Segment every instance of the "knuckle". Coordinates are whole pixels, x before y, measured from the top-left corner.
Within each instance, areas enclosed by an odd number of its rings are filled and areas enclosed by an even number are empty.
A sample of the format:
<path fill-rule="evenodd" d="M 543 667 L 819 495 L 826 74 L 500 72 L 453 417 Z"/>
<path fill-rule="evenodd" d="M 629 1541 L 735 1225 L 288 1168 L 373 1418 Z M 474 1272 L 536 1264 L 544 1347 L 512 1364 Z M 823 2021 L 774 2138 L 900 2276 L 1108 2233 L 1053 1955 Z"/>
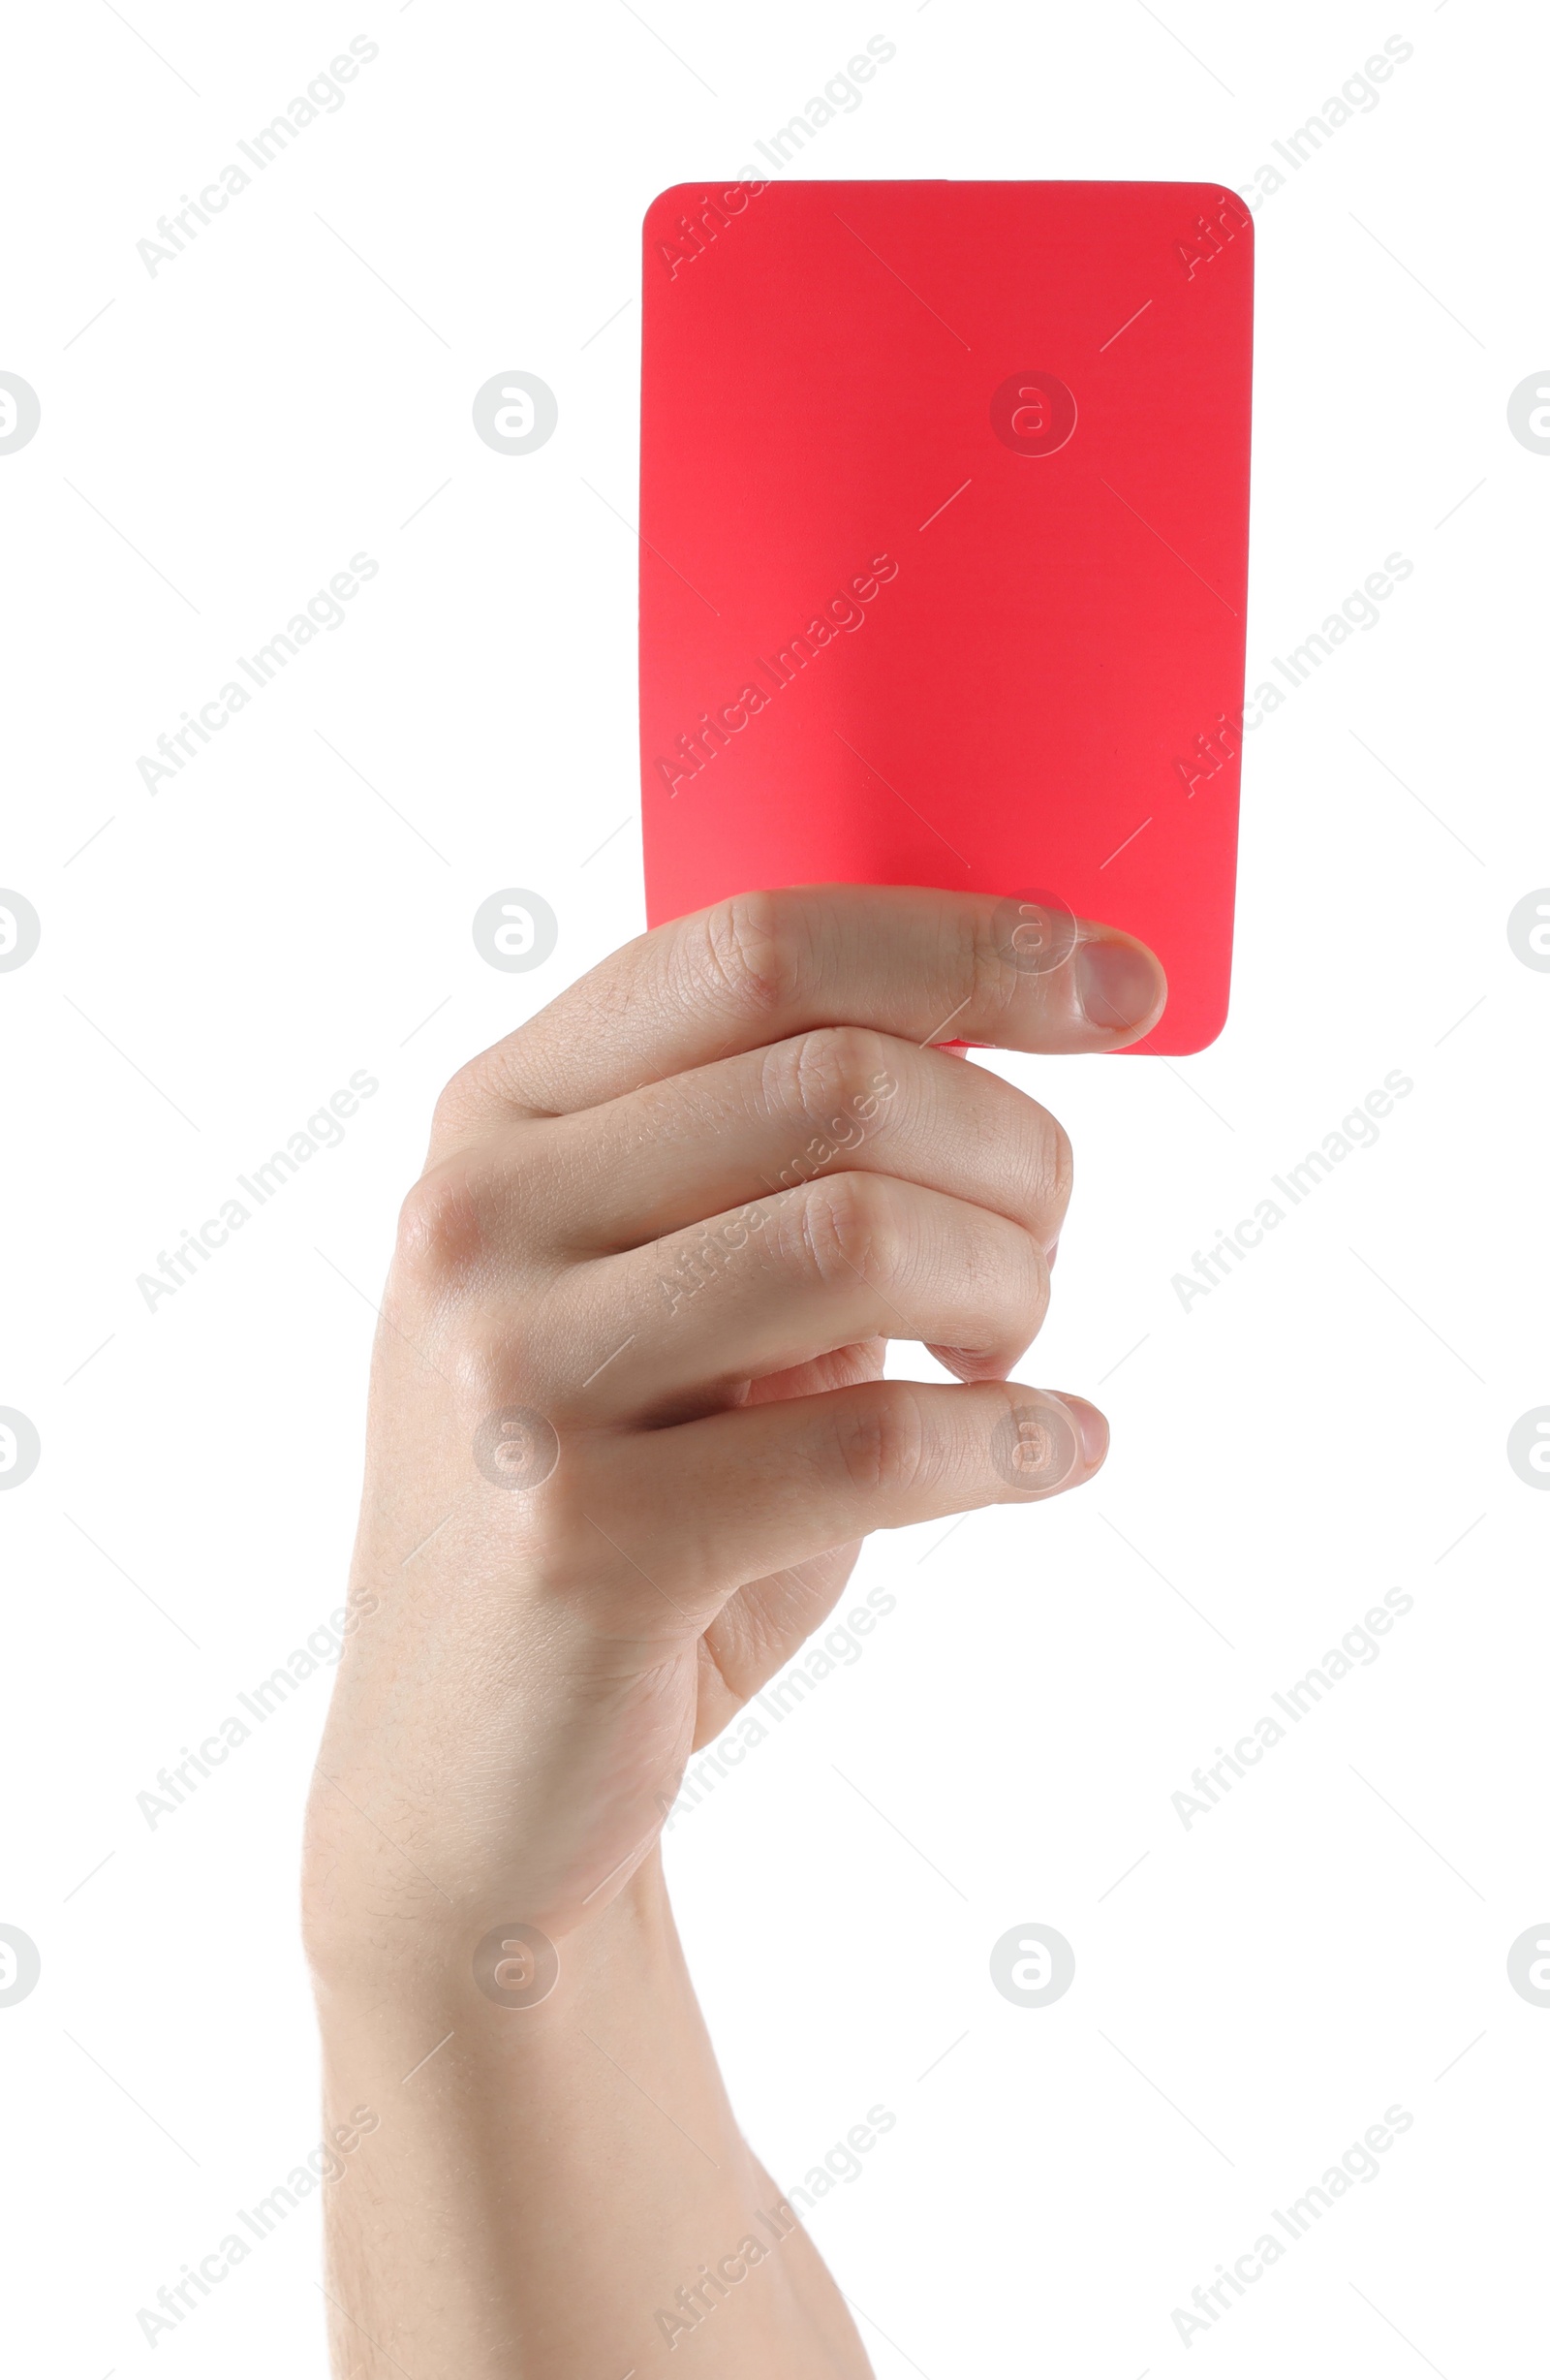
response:
<path fill-rule="evenodd" d="M 858 1275 L 867 1281 L 894 1277 L 905 1264 L 909 1234 L 896 1190 L 884 1175 L 852 1172 L 822 1176 L 807 1183 L 791 1203 L 792 1254 L 807 1277 L 826 1288 L 853 1287 Z"/>
<path fill-rule="evenodd" d="M 766 1052 L 764 1088 L 769 1109 L 793 1121 L 818 1127 L 822 1136 L 843 1147 L 857 1140 L 868 1108 L 877 1111 L 876 1078 L 886 1071 L 883 1036 L 863 1026 L 818 1026 L 772 1048 Z"/>
<path fill-rule="evenodd" d="M 450 1077 L 438 1097 L 432 1114 L 431 1150 L 449 1153 L 486 1127 L 492 1109 L 513 1115 L 533 1112 L 520 1071 L 521 1035 L 513 1033 L 469 1059 Z"/>
<path fill-rule="evenodd" d="M 524 1122 L 463 1146 L 428 1166 L 401 1204 L 395 1247 L 394 1279 L 441 1294 L 492 1281 L 509 1288 L 518 1277 L 545 1277 L 567 1260 L 564 1219 L 574 1207 L 574 1188 L 562 1146 L 550 1138 L 542 1122 Z"/>
<path fill-rule="evenodd" d="M 778 1014 L 790 999 L 799 961 L 798 936 L 795 929 L 796 904 L 784 892 L 759 892 L 732 896 L 704 912 L 700 937 L 687 937 L 683 949 L 695 992 L 708 988 L 731 999 L 737 1012 L 758 1018 Z"/>
<path fill-rule="evenodd" d="M 1022 1171 L 1028 1212 L 1045 1226 L 1063 1216 L 1070 1195 L 1073 1176 L 1073 1155 L 1070 1138 L 1056 1118 L 1038 1107 L 1024 1120 Z"/>
<path fill-rule="evenodd" d="M 484 1253 L 485 1232 L 476 1189 L 464 1166 L 445 1164 L 426 1173 L 410 1190 L 400 1208 L 395 1248 L 394 1273 L 399 1279 L 432 1292 L 445 1291 L 468 1277 L 478 1267 Z"/>
<path fill-rule="evenodd" d="M 884 1383 L 865 1399 L 849 1404 L 834 1420 L 834 1450 L 849 1485 L 864 1492 L 905 1493 L 923 1484 L 930 1470 L 930 1437 L 921 1404 L 908 1383 Z"/>
<path fill-rule="evenodd" d="M 1038 1334 L 1047 1317 L 1051 1293 L 1051 1277 L 1049 1268 L 1042 1251 L 1030 1235 L 1023 1235 L 1026 1257 L 1021 1293 L 1016 1304 L 1026 1346 Z"/>
<path fill-rule="evenodd" d="M 1038 1331 L 1048 1307 L 1049 1270 L 1034 1236 L 1022 1227 L 988 1214 L 966 1235 L 960 1254 L 964 1321 L 975 1333 L 966 1346 L 981 1351 L 1020 1352 Z"/>

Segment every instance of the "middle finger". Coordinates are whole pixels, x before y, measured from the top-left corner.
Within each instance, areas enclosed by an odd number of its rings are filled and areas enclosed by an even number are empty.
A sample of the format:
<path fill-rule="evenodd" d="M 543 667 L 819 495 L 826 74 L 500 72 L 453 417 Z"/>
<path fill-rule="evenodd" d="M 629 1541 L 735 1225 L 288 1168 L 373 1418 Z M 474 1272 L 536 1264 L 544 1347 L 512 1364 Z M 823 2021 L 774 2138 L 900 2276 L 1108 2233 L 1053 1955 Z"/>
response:
<path fill-rule="evenodd" d="M 985 1068 L 867 1028 L 821 1028 L 698 1068 L 574 1114 L 515 1126 L 525 1215 L 540 1237 L 579 1256 L 618 1253 L 834 1170 L 883 1173 L 984 1207 L 1021 1226 L 1047 1251 L 1059 1232 L 1071 1188 L 1071 1152 L 1064 1129 L 1039 1104 Z"/>

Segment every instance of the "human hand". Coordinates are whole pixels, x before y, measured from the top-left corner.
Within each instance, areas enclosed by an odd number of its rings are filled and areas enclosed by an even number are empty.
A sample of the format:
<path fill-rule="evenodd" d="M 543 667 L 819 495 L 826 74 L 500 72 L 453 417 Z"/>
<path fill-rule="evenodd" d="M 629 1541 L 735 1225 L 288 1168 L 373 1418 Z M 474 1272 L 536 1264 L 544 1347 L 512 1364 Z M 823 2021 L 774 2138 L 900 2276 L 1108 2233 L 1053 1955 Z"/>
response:
<path fill-rule="evenodd" d="M 1106 1453 L 1107 1424 L 1085 1399 L 1006 1384 L 1046 1311 L 1051 1256 L 1070 1189 L 1070 1146 L 1054 1117 L 1002 1079 L 930 1045 L 942 1035 L 1046 1053 L 1115 1049 L 1150 1030 L 1166 997 L 1159 962 L 1130 937 L 1085 922 L 1062 964 L 1028 967 L 1008 943 L 1008 904 L 926 891 L 827 888 L 747 896 L 643 935 L 455 1076 L 438 1104 L 427 1168 L 406 1202 L 374 1360 L 365 1492 L 351 1588 L 357 1625 L 336 1684 L 309 1822 L 307 1926 L 315 1963 L 333 1974 L 435 1963 L 517 1914 L 555 1940 L 607 1907 L 653 1846 L 690 1753 L 717 1734 L 833 1608 L 864 1535 L 998 1502 L 1036 1501 L 1087 1481 Z M 961 1385 L 883 1380 L 886 1340 L 922 1341 Z"/>

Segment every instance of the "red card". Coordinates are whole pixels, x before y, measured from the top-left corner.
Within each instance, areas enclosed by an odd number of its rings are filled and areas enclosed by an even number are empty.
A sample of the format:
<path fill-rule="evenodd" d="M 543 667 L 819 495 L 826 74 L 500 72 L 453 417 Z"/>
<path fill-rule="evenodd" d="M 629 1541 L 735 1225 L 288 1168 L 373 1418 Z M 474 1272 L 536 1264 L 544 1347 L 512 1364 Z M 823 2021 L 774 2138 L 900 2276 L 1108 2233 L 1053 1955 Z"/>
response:
<path fill-rule="evenodd" d="M 1216 184 L 792 182 L 678 185 L 645 216 L 640 531 L 640 720 L 648 916 L 653 924 L 746 889 L 825 881 L 918 884 L 1043 896 L 1134 932 L 1159 952 L 1171 985 L 1167 1011 L 1142 1049 L 1172 1054 L 1203 1049 L 1223 1027 L 1228 997 L 1243 687 L 1251 385 L 1252 226 L 1241 202 Z"/>

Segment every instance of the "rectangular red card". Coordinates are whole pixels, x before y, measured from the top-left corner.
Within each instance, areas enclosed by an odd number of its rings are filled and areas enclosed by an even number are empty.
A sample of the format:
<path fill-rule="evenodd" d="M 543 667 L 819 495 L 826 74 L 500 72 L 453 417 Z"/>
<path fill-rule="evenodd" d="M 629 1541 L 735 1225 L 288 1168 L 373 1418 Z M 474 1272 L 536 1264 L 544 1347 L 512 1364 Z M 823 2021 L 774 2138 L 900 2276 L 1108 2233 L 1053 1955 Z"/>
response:
<path fill-rule="evenodd" d="M 1142 1048 L 1165 1054 L 1199 1050 L 1221 1031 L 1228 999 L 1242 714 L 1250 448 L 1252 227 L 1241 202 L 1217 184 L 935 182 L 681 184 L 656 200 L 645 217 L 640 528 L 640 721 L 647 910 L 653 924 L 747 889 L 826 881 L 930 885 L 1041 896 L 1134 932 L 1159 952 L 1171 985 L 1166 1014 Z"/>

